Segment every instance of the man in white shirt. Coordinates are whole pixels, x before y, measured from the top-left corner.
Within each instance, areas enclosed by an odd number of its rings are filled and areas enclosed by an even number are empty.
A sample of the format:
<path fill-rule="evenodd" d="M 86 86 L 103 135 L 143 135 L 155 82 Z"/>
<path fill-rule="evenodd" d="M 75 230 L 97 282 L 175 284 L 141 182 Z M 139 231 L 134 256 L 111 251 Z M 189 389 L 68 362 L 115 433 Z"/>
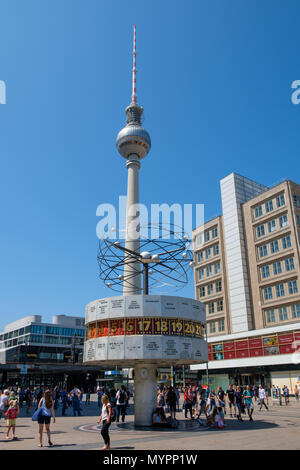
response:
<path fill-rule="evenodd" d="M 265 399 L 267 395 L 265 390 L 262 386 L 260 383 L 259 388 L 259 393 L 260 407 L 259 411 L 261 411 L 263 404 L 268 411 L 268 408 L 265 402 Z"/>
<path fill-rule="evenodd" d="M 6 409 L 8 405 L 9 390 L 4 390 L 3 394 L 1 394 L 0 399 L 0 420 L 2 416 L 5 418 L 5 415 Z"/>

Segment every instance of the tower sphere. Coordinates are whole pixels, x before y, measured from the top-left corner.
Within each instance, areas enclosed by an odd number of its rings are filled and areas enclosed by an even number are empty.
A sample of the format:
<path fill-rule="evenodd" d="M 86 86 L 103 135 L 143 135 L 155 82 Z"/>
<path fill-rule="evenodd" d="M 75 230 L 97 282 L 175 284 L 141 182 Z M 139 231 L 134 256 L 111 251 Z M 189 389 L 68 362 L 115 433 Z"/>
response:
<path fill-rule="evenodd" d="M 143 112 L 143 108 L 135 104 L 131 104 L 126 108 L 127 120 L 127 124 L 118 134 L 116 142 L 117 147 L 119 152 L 124 158 L 128 158 L 132 154 L 138 155 L 140 159 L 144 158 L 148 153 L 151 147 L 151 140 L 149 135 L 147 131 L 142 127 L 141 122 L 141 116 Z"/>

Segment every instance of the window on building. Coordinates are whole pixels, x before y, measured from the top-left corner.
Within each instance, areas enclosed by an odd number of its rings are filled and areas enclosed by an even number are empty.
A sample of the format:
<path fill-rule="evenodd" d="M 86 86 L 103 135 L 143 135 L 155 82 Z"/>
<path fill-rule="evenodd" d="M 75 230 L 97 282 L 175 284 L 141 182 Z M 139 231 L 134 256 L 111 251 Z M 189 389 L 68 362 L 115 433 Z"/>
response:
<path fill-rule="evenodd" d="M 207 287 L 207 295 L 212 295 L 213 293 L 213 284 L 208 284 Z"/>
<path fill-rule="evenodd" d="M 216 323 L 214 322 L 210 322 L 208 323 L 209 325 L 209 332 L 211 333 L 215 333 L 216 331 Z"/>
<path fill-rule="evenodd" d="M 218 237 L 218 227 L 216 226 L 212 228 L 212 238 L 214 238 Z"/>
<path fill-rule="evenodd" d="M 206 259 L 209 259 L 211 256 L 211 248 L 207 248 L 205 251 L 206 255 Z"/>
<path fill-rule="evenodd" d="M 35 343 L 42 343 L 43 337 L 42 335 L 32 334 L 31 333 L 29 341 Z"/>
<path fill-rule="evenodd" d="M 270 276 L 270 270 L 268 265 L 266 266 L 261 267 L 261 275 L 262 279 L 264 279 Z"/>
<path fill-rule="evenodd" d="M 266 213 L 268 213 L 272 211 L 273 211 L 273 202 L 274 201 L 270 200 L 265 203 L 265 207 Z"/>
<path fill-rule="evenodd" d="M 205 286 L 200 286 L 199 289 L 199 297 L 204 297 L 205 295 Z"/>
<path fill-rule="evenodd" d="M 197 259 L 198 263 L 202 262 L 203 260 L 203 251 L 201 251 L 197 253 Z"/>
<path fill-rule="evenodd" d="M 275 321 L 275 314 L 274 309 L 270 309 L 272 310 L 267 310 L 266 313 L 266 322 L 269 323 L 274 323 Z"/>
<path fill-rule="evenodd" d="M 260 205 L 258 206 L 254 209 L 255 213 L 255 216 L 256 218 L 262 216 L 262 206 Z"/>
<path fill-rule="evenodd" d="M 299 318 L 300 316 L 300 304 L 294 304 L 296 305 L 292 305 L 291 308 L 292 314 L 292 318 Z"/>
<path fill-rule="evenodd" d="M 196 246 L 201 246 L 202 244 L 202 233 L 201 233 L 197 235 L 196 234 L 195 240 Z"/>
<path fill-rule="evenodd" d="M 295 269 L 294 262 L 294 258 L 290 258 L 285 260 L 285 267 L 286 271 L 294 270 Z"/>
<path fill-rule="evenodd" d="M 47 326 L 46 329 L 46 334 L 51 334 L 58 335 L 59 333 L 59 328 L 57 327 L 51 326 Z"/>
<path fill-rule="evenodd" d="M 214 272 L 215 274 L 220 273 L 220 262 L 218 262 L 214 264 Z"/>
<path fill-rule="evenodd" d="M 213 255 L 215 256 L 219 255 L 219 244 L 215 244 L 217 245 L 214 245 L 213 250 Z"/>
<path fill-rule="evenodd" d="M 207 266 L 206 269 L 206 276 L 208 277 L 212 275 L 212 266 L 210 265 L 211 266 Z"/>
<path fill-rule="evenodd" d="M 74 329 L 70 328 L 61 328 L 61 330 L 60 334 L 63 336 L 73 336 L 74 334 Z"/>
<path fill-rule="evenodd" d="M 288 316 L 287 309 L 286 307 L 282 307 L 278 309 L 279 319 L 279 321 L 283 321 L 288 320 Z"/>
<path fill-rule="evenodd" d="M 216 292 L 221 292 L 222 290 L 222 281 L 220 280 L 216 282 Z"/>
<path fill-rule="evenodd" d="M 281 297 L 285 296 L 284 284 L 278 284 L 280 285 L 276 285 L 276 295 L 277 297 Z"/>
<path fill-rule="evenodd" d="M 258 226 L 256 230 L 257 230 L 257 237 L 261 237 L 261 236 L 265 235 L 265 230 L 264 225 L 259 225 L 261 226 Z"/>
<path fill-rule="evenodd" d="M 204 234 L 204 241 L 206 242 L 210 240 L 210 232 L 209 231 L 205 231 Z"/>
<path fill-rule="evenodd" d="M 295 204 L 299 206 L 300 206 L 300 196 L 298 195 L 293 195 L 293 199 Z"/>
<path fill-rule="evenodd" d="M 268 224 L 268 232 L 270 233 L 275 231 L 276 229 L 276 222 L 274 218 L 273 220 L 269 221 Z"/>
<path fill-rule="evenodd" d="M 208 313 L 210 314 L 214 313 L 214 302 L 210 302 L 209 304 L 208 302 Z"/>
<path fill-rule="evenodd" d="M 259 254 L 260 258 L 261 258 L 268 255 L 267 246 L 268 245 L 263 245 L 259 246 Z"/>
<path fill-rule="evenodd" d="M 43 326 L 37 325 L 31 325 L 31 333 L 39 334 L 43 334 L 44 330 Z"/>
<path fill-rule="evenodd" d="M 279 245 L 277 240 L 274 241 L 270 243 L 270 247 L 271 253 L 274 253 L 279 251 Z"/>
<path fill-rule="evenodd" d="M 223 311 L 223 300 L 221 299 L 217 301 L 217 311 L 219 312 Z"/>
<path fill-rule="evenodd" d="M 286 214 L 284 215 L 279 217 L 279 224 L 280 228 L 282 228 L 288 225 L 288 219 Z"/>
<path fill-rule="evenodd" d="M 298 291 L 297 281 L 295 280 L 293 281 L 288 282 L 288 286 L 289 294 L 292 295 L 299 292 Z"/>
<path fill-rule="evenodd" d="M 272 288 L 270 287 L 266 288 L 264 290 L 264 299 L 267 300 L 273 299 L 272 298 Z"/>
<path fill-rule="evenodd" d="M 276 197 L 276 204 L 278 208 L 284 205 L 285 205 L 285 201 L 284 194 L 282 194 Z"/>
<path fill-rule="evenodd" d="M 218 319 L 218 331 L 221 332 L 225 331 L 225 323 L 224 319 L 220 319 L 219 321 Z"/>
<path fill-rule="evenodd" d="M 297 213 L 296 216 L 297 225 L 300 226 L 300 217 Z"/>
<path fill-rule="evenodd" d="M 289 235 L 287 236 L 282 238 L 282 245 L 283 249 L 285 249 L 291 247 L 291 240 Z"/>
<path fill-rule="evenodd" d="M 44 343 L 49 344 L 57 344 L 61 341 L 59 341 L 59 337 L 58 336 L 48 335 L 50 336 L 45 335 L 44 338 Z"/>
<path fill-rule="evenodd" d="M 198 276 L 198 280 L 200 280 L 204 278 L 204 269 L 202 268 L 197 270 Z"/>
<path fill-rule="evenodd" d="M 273 263 L 273 274 L 276 275 L 282 273 L 281 261 L 280 263 L 280 261 L 278 262 Z"/>

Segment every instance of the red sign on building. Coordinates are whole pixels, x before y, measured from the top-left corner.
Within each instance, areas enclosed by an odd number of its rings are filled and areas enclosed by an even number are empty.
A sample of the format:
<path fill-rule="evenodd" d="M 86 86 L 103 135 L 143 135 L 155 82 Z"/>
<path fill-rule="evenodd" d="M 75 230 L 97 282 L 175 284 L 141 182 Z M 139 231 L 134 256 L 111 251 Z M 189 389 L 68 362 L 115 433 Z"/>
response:
<path fill-rule="evenodd" d="M 243 340 L 241 341 L 236 341 L 235 344 L 236 350 L 243 349 L 248 349 L 248 340 Z"/>
<path fill-rule="evenodd" d="M 262 338 L 252 338 L 250 339 L 249 340 L 249 347 L 254 349 L 261 348 L 262 346 Z"/>
<path fill-rule="evenodd" d="M 263 356 L 264 354 L 263 349 L 261 348 L 256 348 L 254 349 L 250 349 L 250 357 L 254 357 Z"/>
<path fill-rule="evenodd" d="M 236 358 L 236 354 L 235 351 L 225 351 L 224 354 L 224 359 L 232 359 Z"/>
<path fill-rule="evenodd" d="M 280 345 L 287 344 L 291 344 L 294 340 L 292 332 L 291 334 L 278 335 L 279 346 Z"/>
<path fill-rule="evenodd" d="M 249 353 L 248 348 L 246 351 L 246 349 L 244 350 L 240 350 L 236 352 L 236 357 L 239 358 L 244 358 L 249 357 Z"/>

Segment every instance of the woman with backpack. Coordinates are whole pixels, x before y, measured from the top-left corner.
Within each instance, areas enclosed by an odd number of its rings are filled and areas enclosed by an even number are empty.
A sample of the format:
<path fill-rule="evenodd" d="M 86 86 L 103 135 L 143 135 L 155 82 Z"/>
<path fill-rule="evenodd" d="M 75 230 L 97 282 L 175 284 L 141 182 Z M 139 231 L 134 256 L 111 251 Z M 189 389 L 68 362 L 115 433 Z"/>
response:
<path fill-rule="evenodd" d="M 112 407 L 109 401 L 109 400 L 108 396 L 104 394 L 102 397 L 102 409 L 101 414 L 97 422 L 98 426 L 101 422 L 102 424 L 101 434 L 102 436 L 105 444 L 103 448 L 100 450 L 105 450 L 110 449 L 110 444 L 109 427 L 111 423 L 112 413 Z"/>
<path fill-rule="evenodd" d="M 122 422 L 126 421 L 125 420 L 126 410 L 126 402 L 128 401 L 128 397 L 126 391 L 125 386 L 122 385 L 118 391 L 116 395 L 116 406 L 117 408 L 116 421 L 119 422 L 120 415 L 122 415 Z"/>
<path fill-rule="evenodd" d="M 39 429 L 39 438 L 40 442 L 39 447 L 42 447 L 43 427 L 45 423 L 45 425 L 48 438 L 48 444 L 50 447 L 52 446 L 50 428 L 51 415 L 52 415 L 54 424 L 55 423 L 54 402 L 51 391 L 50 390 L 46 390 L 38 405 L 38 408 L 42 408 L 42 411 L 38 419 Z"/>

